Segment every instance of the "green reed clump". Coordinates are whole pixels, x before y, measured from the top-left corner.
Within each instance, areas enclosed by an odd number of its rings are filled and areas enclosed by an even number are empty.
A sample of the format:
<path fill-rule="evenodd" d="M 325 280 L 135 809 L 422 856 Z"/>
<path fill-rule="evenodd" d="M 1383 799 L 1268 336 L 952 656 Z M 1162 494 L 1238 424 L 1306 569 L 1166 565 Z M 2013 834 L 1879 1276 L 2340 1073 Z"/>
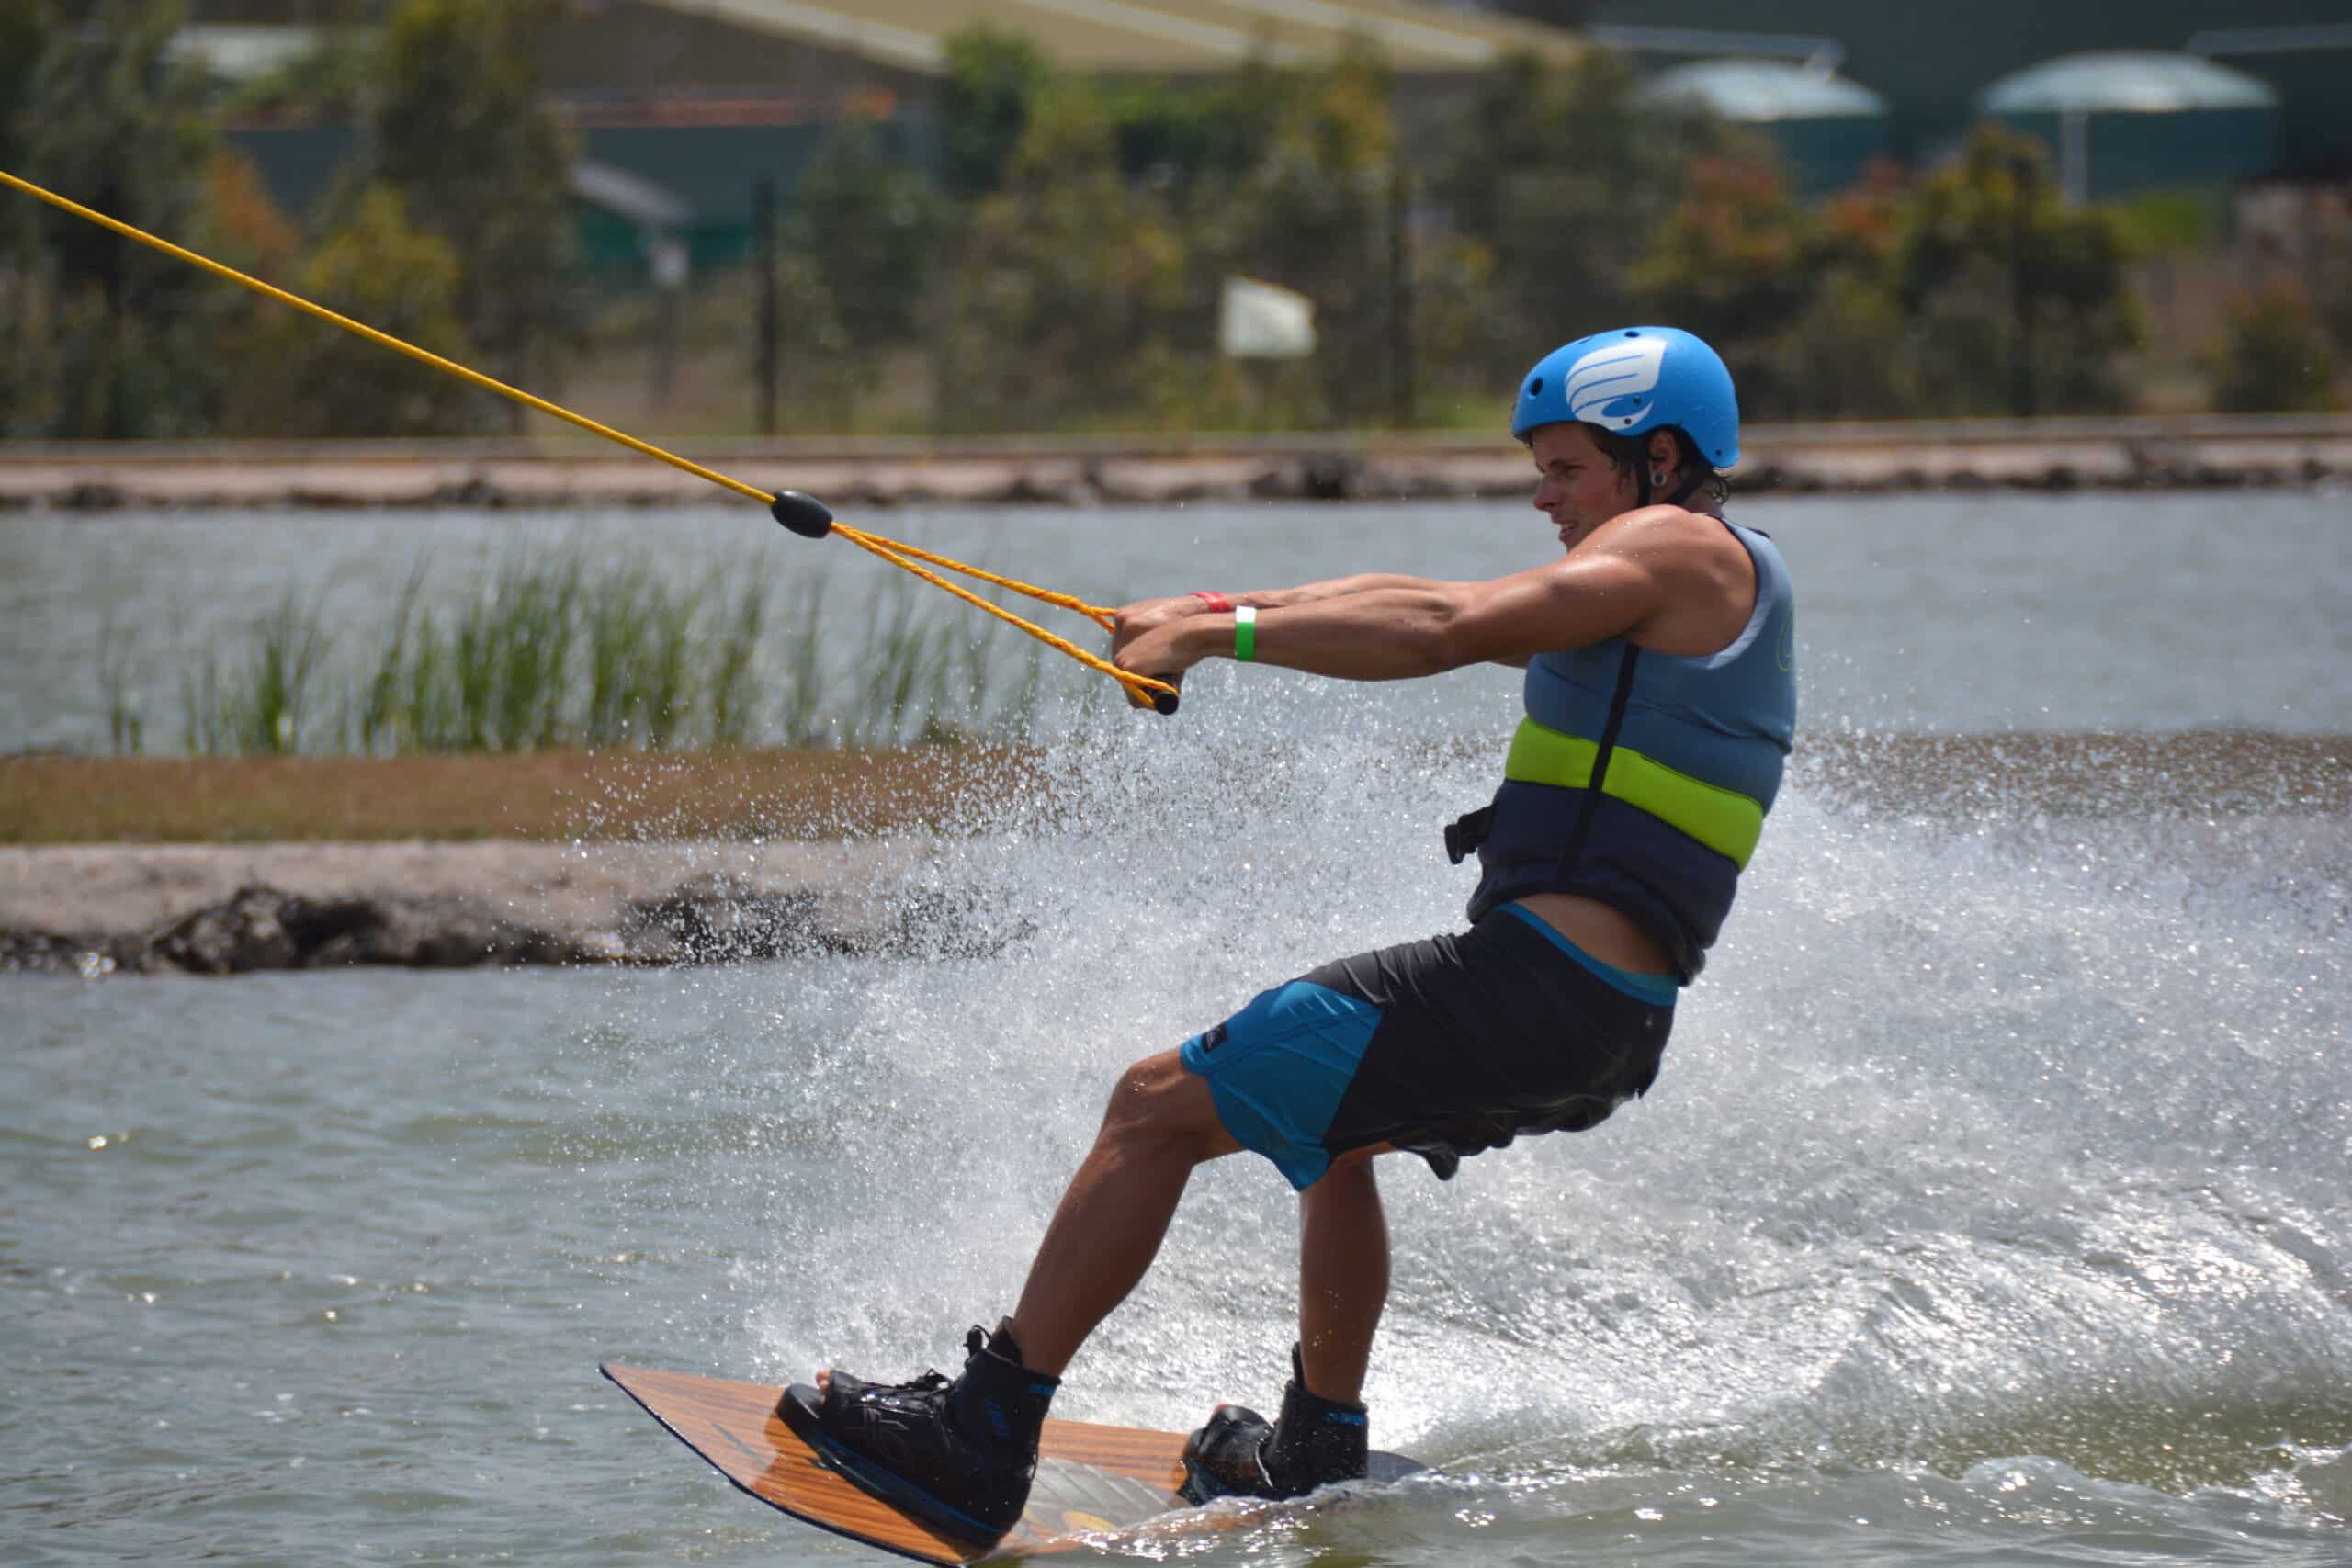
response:
<path fill-rule="evenodd" d="M 120 626 L 110 611 L 102 618 L 97 654 L 97 671 L 107 718 L 110 750 L 114 755 L 137 755 L 144 750 L 144 710 L 136 694 L 139 643 L 137 631 Z"/>
<path fill-rule="evenodd" d="M 182 673 L 183 742 L 188 751 L 207 754 L 279 755 L 303 750 L 307 739 L 304 728 L 333 642 L 318 603 L 304 604 L 289 592 L 271 614 L 252 623 L 243 659 L 224 673 L 220 657 L 210 652 Z"/>
<path fill-rule="evenodd" d="M 830 739 L 825 699 L 825 677 L 822 664 L 824 586 L 822 578 L 810 578 L 801 582 L 789 612 L 793 633 L 780 675 L 783 691 L 779 717 L 779 738 L 784 745 L 803 748 L 822 746 Z"/>
<path fill-rule="evenodd" d="M 188 751 L 233 755 L 341 749 L 379 755 L 422 751 L 511 751 L 564 746 L 668 750 L 706 745 L 887 746 L 915 742 L 956 743 L 1013 731 L 1033 720 L 1047 681 L 1042 646 L 941 600 L 898 573 L 873 585 L 862 607 L 862 633 L 848 642 L 823 575 L 799 579 L 779 611 L 773 581 L 755 576 L 735 587 L 718 571 L 694 584 L 675 584 L 642 562 L 598 563 L 577 556 L 511 558 L 478 592 L 454 604 L 428 604 L 426 571 L 415 569 L 374 637 L 367 666 L 345 676 L 338 703 L 322 696 L 330 638 L 319 608 L 292 597 L 250 628 L 243 649 L 193 659 L 181 675 L 183 738 Z M 129 641 L 103 633 L 98 667 L 117 750 L 141 744 Z"/>
<path fill-rule="evenodd" d="M 755 580 L 746 583 L 731 613 L 718 629 L 708 654 L 709 740 L 718 746 L 740 747 L 752 742 L 759 699 L 756 660 L 769 602 L 765 584 Z"/>
<path fill-rule="evenodd" d="M 564 560 L 548 565 L 512 560 L 499 573 L 490 594 L 469 604 L 458 619 L 455 641 L 465 750 L 523 750 L 555 745 L 567 738 L 568 669 L 573 651 L 582 590 L 582 570 L 577 561 Z"/>

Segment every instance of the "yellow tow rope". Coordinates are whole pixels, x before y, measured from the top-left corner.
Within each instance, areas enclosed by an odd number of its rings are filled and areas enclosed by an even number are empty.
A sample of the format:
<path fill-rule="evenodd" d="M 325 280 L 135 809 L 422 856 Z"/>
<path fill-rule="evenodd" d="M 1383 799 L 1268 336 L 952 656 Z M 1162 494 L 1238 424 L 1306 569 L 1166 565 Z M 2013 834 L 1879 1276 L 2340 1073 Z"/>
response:
<path fill-rule="evenodd" d="M 327 309 L 0 170 L 0 184 L 6 186 L 469 382 L 621 445 L 769 507 L 784 521 L 776 495 L 700 465 Z M 826 513 L 830 531 L 1014 626 L 1083 664 L 1119 682 L 1134 705 L 1172 713 L 1177 692 L 1171 684 L 1129 671 L 1001 607 L 914 563 L 927 562 L 1088 616 L 1106 630 L 1113 629 L 1113 611 L 1068 595 L 1004 577 L 946 557 L 833 522 Z"/>

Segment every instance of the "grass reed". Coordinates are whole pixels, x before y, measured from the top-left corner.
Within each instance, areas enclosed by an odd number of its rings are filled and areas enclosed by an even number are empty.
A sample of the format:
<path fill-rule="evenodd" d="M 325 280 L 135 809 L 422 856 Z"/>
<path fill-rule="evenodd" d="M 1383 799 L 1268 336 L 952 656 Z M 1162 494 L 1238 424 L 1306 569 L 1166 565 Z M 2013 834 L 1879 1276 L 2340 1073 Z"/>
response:
<path fill-rule="evenodd" d="M 871 586 L 852 625 L 822 571 L 784 589 L 760 576 L 733 586 L 722 571 L 681 585 L 644 560 L 605 562 L 579 553 L 512 557 L 469 594 L 436 598 L 421 562 L 363 646 L 373 650 L 356 669 L 330 661 L 334 642 L 318 598 L 290 594 L 227 649 L 208 649 L 181 666 L 182 749 L 206 756 L 515 752 L 570 747 L 649 750 L 765 745 L 874 749 L 913 743 L 966 743 L 1023 734 L 1055 680 L 1083 694 L 1084 671 L 1051 669 L 1038 645 L 894 575 Z M 96 666 L 115 751 L 141 751 L 144 734 L 133 675 L 136 637 L 105 626 Z"/>

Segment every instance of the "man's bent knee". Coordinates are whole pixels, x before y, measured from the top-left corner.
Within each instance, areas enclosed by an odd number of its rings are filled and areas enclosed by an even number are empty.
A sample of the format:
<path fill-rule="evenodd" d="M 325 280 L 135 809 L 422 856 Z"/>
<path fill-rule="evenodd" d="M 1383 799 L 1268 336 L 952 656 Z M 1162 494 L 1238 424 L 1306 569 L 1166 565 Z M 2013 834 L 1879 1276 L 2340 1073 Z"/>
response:
<path fill-rule="evenodd" d="M 1238 1151 L 1239 1146 L 1224 1129 L 1206 1082 L 1185 1068 L 1174 1051 L 1136 1061 L 1121 1075 L 1105 1111 L 1102 1138 L 1125 1145 L 1165 1145 L 1189 1155 L 1195 1163 Z"/>

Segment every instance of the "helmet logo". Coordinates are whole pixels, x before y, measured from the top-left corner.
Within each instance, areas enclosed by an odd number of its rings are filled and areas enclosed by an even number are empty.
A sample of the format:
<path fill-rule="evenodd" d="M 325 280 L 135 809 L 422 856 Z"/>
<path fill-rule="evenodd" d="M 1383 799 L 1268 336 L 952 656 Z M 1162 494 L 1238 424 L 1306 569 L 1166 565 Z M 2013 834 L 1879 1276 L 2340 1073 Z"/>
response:
<path fill-rule="evenodd" d="M 1621 428 L 1632 426 L 1648 411 L 1651 400 L 1646 395 L 1657 388 L 1668 344 L 1663 336 L 1615 340 L 1581 356 L 1568 371 L 1562 388 L 1571 419 Z"/>

